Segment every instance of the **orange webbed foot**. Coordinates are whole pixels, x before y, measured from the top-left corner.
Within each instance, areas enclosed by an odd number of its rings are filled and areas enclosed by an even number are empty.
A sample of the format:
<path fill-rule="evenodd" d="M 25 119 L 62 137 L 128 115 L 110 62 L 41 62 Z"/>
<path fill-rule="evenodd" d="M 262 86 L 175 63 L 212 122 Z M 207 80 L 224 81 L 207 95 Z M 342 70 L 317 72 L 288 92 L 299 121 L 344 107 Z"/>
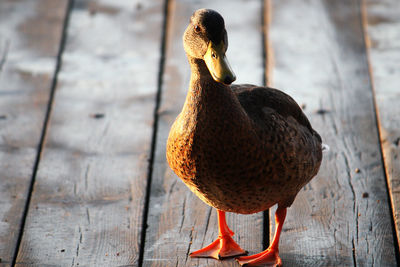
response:
<path fill-rule="evenodd" d="M 236 261 L 242 266 L 282 266 L 282 262 L 278 252 L 279 251 L 275 250 L 268 249 L 265 251 L 254 255 L 241 257 L 236 258 Z"/>
<path fill-rule="evenodd" d="M 209 245 L 205 247 L 190 254 L 191 257 L 208 257 L 217 259 L 221 259 L 225 258 L 238 256 L 247 254 L 247 252 L 240 247 L 232 238 L 232 237 L 228 235 L 223 235 L 225 236 L 220 236 L 213 242 Z"/>
<path fill-rule="evenodd" d="M 282 266 L 282 261 L 279 255 L 279 251 L 278 246 L 283 224 L 286 216 L 286 208 L 282 208 L 278 206 L 275 216 L 276 224 L 276 231 L 272 242 L 269 248 L 262 252 L 254 255 L 241 257 L 235 258 L 241 266 Z"/>
<path fill-rule="evenodd" d="M 219 260 L 225 258 L 238 256 L 247 254 L 247 251 L 243 250 L 233 239 L 232 236 L 235 234 L 229 228 L 226 223 L 225 212 L 218 210 L 218 216 L 219 234 L 218 238 L 209 245 L 205 247 L 190 254 L 191 257 L 203 257 L 219 259 Z"/>

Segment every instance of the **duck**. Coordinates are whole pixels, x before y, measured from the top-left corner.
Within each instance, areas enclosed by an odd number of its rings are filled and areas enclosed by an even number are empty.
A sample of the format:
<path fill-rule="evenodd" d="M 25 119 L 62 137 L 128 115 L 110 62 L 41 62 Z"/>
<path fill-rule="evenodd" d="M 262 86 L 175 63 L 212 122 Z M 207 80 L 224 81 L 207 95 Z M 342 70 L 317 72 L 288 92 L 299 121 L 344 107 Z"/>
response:
<path fill-rule="evenodd" d="M 226 57 L 228 42 L 224 19 L 218 12 L 210 9 L 200 9 L 194 12 L 183 35 L 183 46 L 191 68 L 190 85 L 182 110 L 171 127 L 166 146 L 166 158 L 170 167 L 191 191 L 204 202 L 217 210 L 219 234 L 215 241 L 202 249 L 192 252 L 189 256 L 222 259 L 234 257 L 241 266 L 282 265 L 282 261 L 279 255 L 279 241 L 287 210 L 291 205 L 299 192 L 318 172 L 321 164 L 323 147 L 321 137 L 312 127 L 308 119 L 294 99 L 282 91 L 273 88 L 248 84 L 232 84 L 236 77 Z M 254 255 L 246 256 L 247 252 L 233 239 L 234 232 L 228 227 L 226 220 L 226 211 L 241 214 L 251 214 L 267 210 L 277 204 L 278 206 L 275 214 L 276 228 L 273 240 L 266 250 Z"/>

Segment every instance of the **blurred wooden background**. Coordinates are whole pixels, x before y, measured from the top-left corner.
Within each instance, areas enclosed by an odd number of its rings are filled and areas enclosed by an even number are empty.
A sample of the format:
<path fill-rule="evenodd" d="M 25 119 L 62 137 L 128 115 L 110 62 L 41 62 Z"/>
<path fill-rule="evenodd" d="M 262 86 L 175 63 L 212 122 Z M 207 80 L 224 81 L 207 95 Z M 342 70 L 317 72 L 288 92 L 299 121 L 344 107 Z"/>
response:
<path fill-rule="evenodd" d="M 288 213 L 281 240 L 280 253 L 285 266 L 395 266 L 399 263 L 400 195 L 400 5 L 397 0 L 243 0 L 222 1 L 200 0 L 0 0 L 0 266 L 239 266 L 234 260 L 191 259 L 187 254 L 212 241 L 217 235 L 216 212 L 194 196 L 166 165 L 165 146 L 169 128 L 181 108 L 188 87 L 190 71 L 182 45 L 181 36 L 194 10 L 205 7 L 219 11 L 225 18 L 229 41 L 228 57 L 240 83 L 268 84 L 292 95 L 304 109 L 312 124 L 330 147 L 317 177 L 301 191 Z M 259 252 L 267 246 L 273 227 L 273 210 L 249 216 L 229 214 L 227 218 L 239 244 L 251 253 Z"/>

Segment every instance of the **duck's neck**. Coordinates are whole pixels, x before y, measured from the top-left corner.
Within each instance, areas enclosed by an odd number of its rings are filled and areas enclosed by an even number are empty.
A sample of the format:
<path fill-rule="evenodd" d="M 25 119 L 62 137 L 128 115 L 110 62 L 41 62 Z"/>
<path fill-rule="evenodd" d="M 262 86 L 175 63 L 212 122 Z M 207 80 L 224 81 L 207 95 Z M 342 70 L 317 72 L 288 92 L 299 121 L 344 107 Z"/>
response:
<path fill-rule="evenodd" d="M 189 58 L 189 62 L 191 67 L 191 77 L 190 86 L 183 109 L 181 113 L 181 117 L 187 127 L 194 127 L 199 126 L 203 127 L 205 125 L 198 125 L 201 120 L 201 124 L 206 123 L 217 123 L 226 120 L 227 117 L 234 117 L 239 120 L 244 118 L 244 112 L 238 100 L 229 86 L 215 81 L 210 74 L 204 60 Z"/>
<path fill-rule="evenodd" d="M 203 60 L 189 57 L 189 61 L 191 70 L 191 72 L 190 91 L 197 90 L 195 91 L 200 90 L 204 92 L 198 92 L 201 93 L 207 93 L 205 94 L 212 93 L 211 90 L 207 90 L 209 86 L 209 88 L 224 88 L 228 87 L 224 85 L 215 81 L 212 77 L 204 61 Z"/>
<path fill-rule="evenodd" d="M 187 104 L 195 105 L 199 108 L 203 108 L 203 105 L 211 106 L 218 105 L 222 105 L 221 101 L 231 101 L 234 96 L 230 88 L 226 85 L 215 81 L 212 77 L 204 61 L 200 59 L 197 59 L 189 57 L 189 61 L 191 69 L 191 75 L 190 86 L 186 101 Z"/>
<path fill-rule="evenodd" d="M 192 77 L 200 78 L 201 75 L 204 78 L 208 77 L 212 79 L 204 60 L 188 56 L 188 60 L 190 65 Z"/>

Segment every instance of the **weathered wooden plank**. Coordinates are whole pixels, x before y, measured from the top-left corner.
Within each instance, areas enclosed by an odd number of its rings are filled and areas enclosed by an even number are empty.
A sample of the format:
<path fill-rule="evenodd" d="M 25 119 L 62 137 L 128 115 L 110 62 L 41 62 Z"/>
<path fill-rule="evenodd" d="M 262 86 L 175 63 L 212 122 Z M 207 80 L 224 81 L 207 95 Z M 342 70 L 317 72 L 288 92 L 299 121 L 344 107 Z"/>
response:
<path fill-rule="evenodd" d="M 148 227 L 146 235 L 145 250 L 143 266 L 238 266 L 232 259 L 220 262 L 212 259 L 195 259 L 188 257 L 189 252 L 199 249 L 214 240 L 218 234 L 216 212 L 196 197 L 170 169 L 165 158 L 165 147 L 170 127 L 181 110 L 188 89 L 190 77 L 190 68 L 182 44 L 182 35 L 188 24 L 190 16 L 198 8 L 212 8 L 221 13 L 225 20 L 229 41 L 227 55 L 238 78 L 237 83 L 254 83 L 261 84 L 263 79 L 263 69 L 261 5 L 261 1 L 233 1 L 227 2 L 203 0 L 195 1 L 170 1 L 169 12 L 165 75 L 163 81 L 161 106 L 159 112 L 159 120 L 155 156 L 155 161 L 149 208 Z M 235 238 L 242 247 L 252 253 L 262 251 L 263 218 L 262 213 L 249 216 L 231 214 L 227 214 L 228 224 L 236 234 Z"/>
<path fill-rule="evenodd" d="M 52 83 L 53 75 L 55 71 L 57 58 L 67 6 L 67 0 L 13 1 L 0 1 L 0 261 L 1 266 L 9 266 L 13 258 L 17 243 L 32 176 L 39 145 Z"/>
<path fill-rule="evenodd" d="M 369 53 L 369 60 L 373 81 L 380 133 L 382 147 L 386 173 L 391 199 L 397 237 L 398 243 L 400 240 L 400 119 L 398 115 L 400 112 L 400 91 L 399 87 L 400 81 L 400 55 L 399 51 L 400 33 L 400 5 L 398 1 L 392 0 L 376 1 L 368 0 L 363 2 L 366 13 L 366 37 Z"/>
<path fill-rule="evenodd" d="M 307 114 L 316 130 L 320 132 L 325 143 L 329 144 L 331 150 L 326 154 L 318 176 L 301 191 L 289 211 L 282 235 L 280 251 L 284 264 L 291 266 L 373 266 L 395 266 L 396 262 L 393 244 L 392 228 L 383 168 L 382 164 L 373 103 L 373 97 L 368 68 L 359 1 L 272 1 L 272 18 L 269 35 L 274 56 L 273 85 L 286 90 L 291 95 L 301 104 L 305 104 Z"/>
<path fill-rule="evenodd" d="M 100 1 L 76 1 L 73 7 L 67 34 L 67 40 L 58 81 L 50 123 L 33 193 L 31 204 L 16 266 L 116 266 L 121 265 L 138 266 L 143 211 L 148 172 L 148 162 L 151 146 L 153 120 L 158 77 L 163 9 L 163 1 L 123 1 L 104 0 Z"/>

